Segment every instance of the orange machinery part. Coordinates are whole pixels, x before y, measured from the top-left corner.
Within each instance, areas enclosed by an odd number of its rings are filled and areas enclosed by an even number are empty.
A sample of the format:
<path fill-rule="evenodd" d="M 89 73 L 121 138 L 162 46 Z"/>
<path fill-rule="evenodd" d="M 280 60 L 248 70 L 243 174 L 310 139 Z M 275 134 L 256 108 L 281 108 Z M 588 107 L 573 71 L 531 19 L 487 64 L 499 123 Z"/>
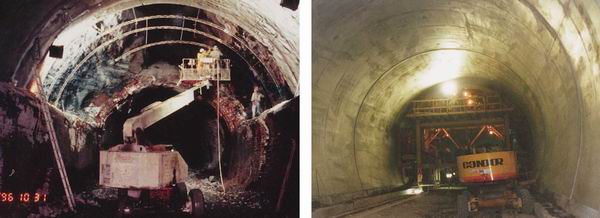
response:
<path fill-rule="evenodd" d="M 491 152 L 467 155 L 462 155 L 457 157 L 459 180 L 464 183 L 482 183 L 512 179 L 517 177 L 517 165 L 515 151 L 501 151 L 499 152 Z"/>

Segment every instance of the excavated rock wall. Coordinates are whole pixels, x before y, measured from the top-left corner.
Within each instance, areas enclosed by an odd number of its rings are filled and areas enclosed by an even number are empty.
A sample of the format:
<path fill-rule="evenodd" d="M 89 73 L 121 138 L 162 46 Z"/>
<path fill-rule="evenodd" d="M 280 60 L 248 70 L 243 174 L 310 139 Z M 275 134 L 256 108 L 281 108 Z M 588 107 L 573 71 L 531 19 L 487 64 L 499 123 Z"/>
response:
<path fill-rule="evenodd" d="M 1 171 L 2 179 L 6 184 L 12 184 L 16 188 L 24 189 L 34 187 L 43 181 L 49 168 L 56 173 L 55 161 L 46 126 L 40 106 L 40 100 L 26 90 L 20 89 L 6 83 L 0 83 L 0 146 L 2 150 L 3 164 Z M 97 141 L 98 137 L 96 128 L 80 120 L 67 118 L 68 116 L 50 106 L 54 126 L 65 165 L 70 172 L 75 172 L 92 168 L 97 161 Z"/>

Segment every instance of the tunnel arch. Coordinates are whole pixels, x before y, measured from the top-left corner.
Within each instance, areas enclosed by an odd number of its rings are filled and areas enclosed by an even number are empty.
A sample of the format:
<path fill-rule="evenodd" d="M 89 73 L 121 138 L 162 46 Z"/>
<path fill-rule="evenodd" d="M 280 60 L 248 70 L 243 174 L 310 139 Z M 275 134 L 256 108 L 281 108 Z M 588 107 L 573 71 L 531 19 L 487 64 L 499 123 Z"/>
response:
<path fill-rule="evenodd" d="M 485 96 L 497 99 L 511 109 L 503 112 L 494 111 L 480 112 L 476 115 L 460 117 L 473 121 L 475 117 L 481 119 L 507 116 L 511 131 L 511 135 L 517 143 L 518 147 L 511 141 L 511 145 L 517 150 L 519 165 L 519 180 L 529 180 L 535 173 L 533 166 L 537 152 L 533 146 L 538 144 L 532 136 L 534 128 L 529 124 L 536 124 L 531 119 L 531 113 L 523 99 L 518 96 L 505 86 L 494 81 L 480 77 L 472 77 L 467 76 L 438 83 L 423 90 L 407 101 L 400 110 L 385 133 L 390 143 L 389 162 L 390 170 L 399 173 L 400 181 L 406 184 L 400 187 L 406 188 L 414 185 L 416 181 L 415 166 L 416 160 L 406 159 L 404 155 L 415 156 L 416 148 L 414 139 L 416 123 L 418 118 L 409 116 L 413 108 L 413 101 L 429 101 L 446 99 L 459 100 L 463 99 L 463 91 L 467 93 L 476 92 L 478 96 Z M 439 116 L 437 117 L 422 117 L 421 122 L 432 123 L 448 121 L 459 121 L 462 119 L 454 119 L 448 116 Z M 444 86 L 451 83 L 457 87 L 458 96 L 448 96 L 444 92 Z M 457 146 L 465 146 L 463 135 L 455 135 L 452 131 L 454 139 Z M 540 125 L 537 129 L 543 134 L 544 125 Z M 476 140 L 471 137 L 472 143 L 478 144 Z M 431 126 L 422 128 L 431 130 Z M 441 145 L 436 143 L 434 147 Z M 458 127 L 458 131 L 463 129 Z M 505 130 L 501 130 L 502 135 Z"/>
<path fill-rule="evenodd" d="M 214 170 L 214 166 L 208 166 L 214 163 L 217 155 L 214 146 L 216 146 L 216 107 L 210 103 L 211 100 L 207 98 L 195 101 L 185 107 L 146 129 L 144 132 L 145 137 L 143 142 L 151 143 L 147 145 L 164 144 L 171 144 L 182 156 L 190 168 L 195 170 L 206 171 Z M 157 101 L 163 101 L 180 93 L 175 87 L 161 86 L 148 86 L 127 97 L 121 107 L 115 108 L 111 112 L 104 123 L 104 132 L 101 145 L 103 149 L 107 149 L 115 145 L 123 143 L 122 131 L 125 120 L 139 114 L 143 108 Z M 234 141 L 235 132 L 232 132 L 228 125 L 222 114 L 220 119 L 221 143 L 223 156 L 229 156 L 231 145 Z M 227 160 L 223 162 L 227 165 Z"/>
<path fill-rule="evenodd" d="M 222 154 L 224 175 L 218 182 L 219 173 L 211 172 L 202 175 L 192 171 L 186 181 L 187 188 L 198 188 L 204 191 L 214 188 L 219 196 L 207 196 L 205 203 L 216 209 L 212 213 L 273 213 L 275 199 L 282 208 L 277 214 L 296 214 L 297 196 L 293 190 L 297 183 L 288 183 L 288 187 L 280 188 L 283 176 L 291 173 L 290 180 L 295 180 L 298 158 L 289 141 L 298 141 L 296 136 L 288 133 L 298 121 L 291 118 L 298 109 L 298 13 L 272 1 L 232 0 L 189 1 L 185 0 L 108 0 L 74 1 L 49 0 L 38 2 L 15 2 L 8 4 L 4 18 L 0 23 L 7 30 L 1 33 L 0 47 L 7 52 L 0 55 L 0 80 L 7 81 L 0 88 L 15 89 L 23 92 L 8 97 L 31 96 L 32 101 L 44 96 L 37 87 L 37 78 L 42 77 L 42 89 L 51 96 L 30 107 L 39 111 L 39 106 L 56 102 L 50 109 L 52 118 L 62 118 L 54 126 L 70 181 L 77 195 L 96 188 L 98 180 L 98 152 L 120 142 L 116 141 L 105 142 L 103 147 L 99 139 L 106 130 L 121 132 L 121 123 L 107 125 L 115 110 L 126 108 L 128 99 L 152 87 L 163 87 L 162 92 L 173 95 L 190 88 L 189 84 L 178 84 L 180 58 L 195 58 L 199 47 L 207 48 L 216 45 L 231 63 L 232 81 L 220 83 L 220 88 L 213 80 L 209 89 L 203 88 L 201 96 L 195 95 L 192 104 L 203 104 L 192 115 L 213 110 L 219 104 L 221 120 L 211 123 L 212 119 L 190 119 L 190 128 L 168 129 L 168 137 L 187 137 L 190 141 L 197 140 L 202 134 L 177 134 L 170 130 L 190 130 L 213 127 L 215 122 L 221 124 L 223 142 L 229 146 Z M 54 70 L 43 64 L 53 44 L 79 50 L 73 55 L 63 55 L 64 69 Z M 258 117 L 250 116 L 250 98 L 254 87 L 260 87 L 265 97 L 261 103 L 264 110 Z M 182 155 L 193 171 L 208 158 L 190 161 L 189 154 L 196 153 L 193 146 L 180 146 Z M 80 33 L 70 40 L 57 41 L 64 33 Z M 229 201 L 231 196 L 255 196 L 241 201 Z M 77 31 L 79 24 L 98 31 Z M 292 168 L 271 167 L 290 162 Z M 127 64 L 137 60 L 136 69 L 130 69 Z M 227 187 L 227 191 L 216 190 L 219 183 Z M 60 180 L 53 181 L 52 188 L 59 187 Z M 6 107 L 23 107 L 19 102 Z M 202 138 L 211 138 L 210 134 L 204 134 Z M 204 128 L 200 123 L 209 120 Z M 97 47 L 108 41 L 102 49 Z M 118 67 L 119 72 L 110 71 Z M 214 97 L 218 91 L 220 98 Z M 107 65 L 112 67 L 98 69 Z"/>
<path fill-rule="evenodd" d="M 365 95 L 354 119 L 353 140 L 355 152 L 358 150 L 357 156 L 369 154 L 364 154 L 365 146 L 371 145 L 370 140 L 376 137 L 385 138 L 390 130 L 393 123 L 402 112 L 403 107 L 422 91 L 443 83 L 450 80 L 457 80 L 465 78 L 494 81 L 500 86 L 505 86 L 507 90 L 518 90 L 518 87 L 528 87 L 518 75 L 512 72 L 500 63 L 494 63 L 494 60 L 480 54 L 467 51 L 458 51 L 471 53 L 465 59 L 471 60 L 475 63 L 483 63 L 488 65 L 486 69 L 476 65 L 468 66 L 464 66 L 466 70 L 458 76 L 419 88 L 412 85 L 413 81 L 418 81 L 418 78 L 403 78 L 402 74 L 408 74 L 405 72 L 416 72 L 412 75 L 408 76 L 404 75 L 404 77 L 417 77 L 422 74 L 417 70 L 413 71 L 412 70 L 406 71 L 406 67 L 411 65 L 412 58 L 416 58 L 416 61 L 422 61 L 428 59 L 428 56 L 435 56 L 433 53 L 441 51 L 437 50 L 418 54 L 408 59 L 402 61 L 389 70 L 382 74 L 372 85 L 366 95 Z M 517 99 L 517 102 L 533 102 L 530 104 L 525 104 L 527 111 L 537 111 L 536 114 L 541 114 L 540 108 L 535 108 L 538 104 L 535 95 L 521 92 L 513 94 Z M 380 108 L 376 111 L 382 113 L 385 111 L 386 115 L 381 115 L 376 119 L 372 119 L 374 113 L 362 108 L 366 108 L 374 106 Z M 537 124 L 543 122 L 539 117 L 531 116 L 534 113 L 530 112 L 530 117 L 534 118 L 533 123 L 538 125 L 536 129 L 543 133 L 545 126 Z M 395 99 L 394 93 L 402 93 L 402 99 Z M 457 50 L 443 50 L 442 52 L 455 51 Z M 357 170 L 360 170 L 359 164 L 357 160 Z M 393 147 L 389 141 L 385 143 Z M 368 167 L 362 170 L 368 172 Z M 494 67 L 490 67 L 491 64 L 497 65 Z M 370 131 L 370 129 L 378 129 L 375 131 Z M 384 96 L 390 96 L 386 99 Z M 360 171 L 356 174 L 360 175 Z"/>
<path fill-rule="evenodd" d="M 298 72 L 297 41 L 297 29 L 287 24 L 297 19 L 293 13 L 286 12 L 284 8 L 277 7 L 273 5 L 253 2 L 240 2 L 236 1 L 226 2 L 194 2 L 177 0 L 157 1 L 153 0 L 143 1 L 116 1 L 109 0 L 94 2 L 92 6 L 84 3 L 75 3 L 55 6 L 59 9 L 49 16 L 55 20 L 49 20 L 36 31 L 41 37 L 29 40 L 26 46 L 19 48 L 23 51 L 16 65 L 12 80 L 21 87 L 27 87 L 31 78 L 39 68 L 38 64 L 40 51 L 46 51 L 56 37 L 70 25 L 86 19 L 100 19 L 107 14 L 115 13 L 141 6 L 156 4 L 171 4 L 196 8 L 212 14 L 209 18 L 224 25 L 224 27 L 218 28 L 225 35 L 233 33 L 228 33 L 227 26 L 235 25 L 242 28 L 234 31 L 249 34 L 255 42 L 249 51 L 255 52 L 253 59 L 263 62 L 261 67 L 275 74 L 276 80 L 281 79 L 293 95 L 297 95 L 297 76 Z M 245 43 L 241 43 L 242 46 L 249 46 Z M 213 28 L 217 25 L 207 25 Z M 263 26 L 265 22 L 269 24 Z"/>
<path fill-rule="evenodd" d="M 313 68 L 313 167 L 313 186 L 320 189 L 313 192 L 313 200 L 329 203 L 361 197 L 373 192 L 401 185 L 401 179 L 385 166 L 390 144 L 385 135 L 390 123 L 396 119 L 404 104 L 420 91 L 440 82 L 463 77 L 477 77 L 495 81 L 511 90 L 525 105 L 532 120 L 538 161 L 536 167 L 545 167 L 539 174 L 539 186 L 566 198 L 595 208 L 599 200 L 584 192 L 581 185 L 591 183 L 582 172 L 592 173 L 587 151 L 596 150 L 594 132 L 587 129 L 597 117 L 590 112 L 596 107 L 598 62 L 598 24 L 589 18 L 600 16 L 597 4 L 591 1 L 495 1 L 491 2 L 451 1 L 388 1 L 345 3 L 318 1 L 313 5 L 316 11 Z M 554 175 L 569 175 L 557 180 Z M 566 150 L 562 144 L 572 145 Z M 350 16 L 354 22 L 346 22 Z M 562 164 L 554 163 L 557 158 Z"/>

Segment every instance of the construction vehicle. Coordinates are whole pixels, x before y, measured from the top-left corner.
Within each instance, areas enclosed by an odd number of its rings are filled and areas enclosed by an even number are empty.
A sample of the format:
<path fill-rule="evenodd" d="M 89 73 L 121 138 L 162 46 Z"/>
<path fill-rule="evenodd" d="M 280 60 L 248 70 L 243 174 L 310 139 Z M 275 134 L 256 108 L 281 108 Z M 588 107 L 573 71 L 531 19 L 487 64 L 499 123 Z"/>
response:
<path fill-rule="evenodd" d="M 533 214 L 533 200 L 528 190 L 520 187 L 517 181 L 517 160 L 515 152 L 511 150 L 506 151 L 500 150 L 495 150 L 490 152 L 486 151 L 478 153 L 457 156 L 459 181 L 467 186 L 467 190 L 457 197 L 457 205 L 458 217 L 467 217 L 472 213 L 476 212 L 484 208 L 510 208 L 517 209 L 524 213 Z"/>
<path fill-rule="evenodd" d="M 140 114 L 126 120 L 123 125 L 123 144 L 116 145 L 105 151 L 100 151 L 100 165 L 99 184 L 104 187 L 118 188 L 119 192 L 119 200 L 117 212 L 118 216 L 125 216 L 150 212 L 154 209 L 162 211 L 176 211 L 189 213 L 194 217 L 201 217 L 204 212 L 204 201 L 202 192 L 198 189 L 193 189 L 188 193 L 184 180 L 188 177 L 188 166 L 179 153 L 173 149 L 173 145 L 149 145 L 145 143 L 144 130 L 173 113 L 179 110 L 195 100 L 197 96 L 202 94 L 203 88 L 209 89 L 211 85 L 210 80 L 220 80 L 225 73 L 225 79 L 229 81 L 229 60 L 222 60 L 218 57 L 201 57 L 192 61 L 185 59 L 182 65 L 192 66 L 191 68 L 181 66 L 179 84 L 185 83 L 192 87 L 185 91 L 164 101 L 155 102 L 142 109 Z M 195 63 L 191 65 L 188 62 Z"/>
<path fill-rule="evenodd" d="M 414 132 L 415 149 L 405 146 L 402 157 L 403 173 L 409 177 L 414 177 L 418 186 L 425 191 L 433 189 L 463 189 L 466 185 L 466 190 L 457 197 L 457 205 L 458 217 L 467 217 L 483 208 L 513 208 L 525 213 L 533 213 L 533 203 L 532 198 L 528 191 L 522 188 L 517 180 L 519 166 L 522 171 L 522 178 L 526 178 L 525 161 L 517 166 L 517 151 L 523 150 L 511 141 L 515 134 L 511 134 L 510 121 L 510 116 L 514 109 L 512 105 L 504 100 L 499 94 L 491 90 L 484 90 L 477 87 L 471 88 L 465 86 L 459 96 L 455 91 L 448 96 L 414 100 L 407 116 L 415 120 L 414 131 L 404 131 L 399 140 L 409 141 Z M 453 84 L 452 80 L 443 84 Z M 414 182 L 409 180 L 407 184 Z"/>

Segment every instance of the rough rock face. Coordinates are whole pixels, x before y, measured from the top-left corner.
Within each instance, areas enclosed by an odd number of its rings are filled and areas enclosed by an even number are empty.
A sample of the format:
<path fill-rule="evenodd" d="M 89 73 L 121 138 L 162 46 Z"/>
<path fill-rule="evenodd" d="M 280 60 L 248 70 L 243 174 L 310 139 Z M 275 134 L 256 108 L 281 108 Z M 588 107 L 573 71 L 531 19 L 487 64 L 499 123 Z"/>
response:
<path fill-rule="evenodd" d="M 234 189 L 248 189 L 261 192 L 270 202 L 266 207 L 274 209 L 280 197 L 284 205 L 298 205 L 298 199 L 289 196 L 298 196 L 299 178 L 298 172 L 299 138 L 299 118 L 298 114 L 299 108 L 299 98 L 297 97 L 289 101 L 284 102 L 262 113 L 259 117 L 242 122 L 237 132 L 238 136 L 237 142 L 232 149 L 232 161 L 226 185 Z M 279 208 L 283 211 L 294 210 L 289 208 Z M 291 215 L 297 212 L 289 211 Z"/>
<path fill-rule="evenodd" d="M 6 83 L 0 83 L 0 149 L 2 154 L 3 166 L 0 170 L 4 185 L 22 189 L 38 188 L 44 180 L 48 169 L 54 173 L 55 164 L 46 126 L 40 107 L 40 102 L 33 94 Z M 69 170 L 79 170 L 90 167 L 95 163 L 97 147 L 95 145 L 96 135 L 93 127 L 84 122 L 74 119 L 70 119 L 64 114 L 50 107 L 57 136 L 65 164 Z"/>
<path fill-rule="evenodd" d="M 29 18 L 23 31 L 8 31 L 1 45 L 8 48 L 9 53 L 19 53 L 6 58 L 8 75 L 16 67 L 15 73 L 11 79 L 21 87 L 27 87 L 38 69 L 42 69 L 41 79 L 51 101 L 61 109 L 81 116 L 88 105 L 88 100 L 107 93 L 110 95 L 118 92 L 132 78 L 130 74 L 136 74 L 152 63 L 146 63 L 142 66 L 136 63 L 152 60 L 147 53 L 152 48 L 137 50 L 141 45 L 177 40 L 200 42 L 210 46 L 217 44 L 223 49 L 230 51 L 243 60 L 238 65 L 244 63 L 248 65 L 253 76 L 259 80 L 263 89 L 268 90 L 265 94 L 274 101 L 281 101 L 297 94 L 298 55 L 297 40 L 297 13 L 281 7 L 276 1 L 212 1 L 200 2 L 178 1 L 121 1 L 107 0 L 90 2 L 68 2 L 47 1 L 35 4 L 35 8 L 44 5 L 58 10 L 49 10 L 39 14 L 40 10 L 31 13 L 26 6 L 23 14 L 35 13 L 35 18 Z M 152 17 L 156 14 L 150 9 L 160 7 L 172 8 L 177 4 L 180 10 L 170 14 L 168 9 L 159 14 L 178 17 L 167 19 L 150 18 L 150 27 L 157 25 L 166 25 L 170 28 L 179 28 L 183 26 L 187 29 L 180 35 L 179 31 L 153 30 L 161 34 L 149 34 L 145 31 L 135 32 L 136 29 L 148 27 L 143 17 Z M 43 58 L 50 44 L 65 45 L 63 59 Z M 4 44 L 14 36 L 37 35 L 35 39 L 23 37 L 10 44 Z M 182 25 L 179 16 L 184 16 L 201 22 L 188 20 Z M 176 54 L 185 53 L 178 47 L 173 47 Z M 24 16 L 21 14 L 8 14 L 12 17 Z M 136 51 L 124 57 L 122 55 L 132 50 Z M 210 37 L 204 37 L 201 33 L 208 33 Z M 34 19 L 38 24 L 29 23 Z M 133 19 L 143 19 L 133 23 Z M 40 20 L 41 15 L 48 18 Z M 2 78 L 10 76 L 1 74 Z M 211 25 L 203 25 L 206 21 Z M 162 21 L 157 24 L 153 21 Z M 170 47 L 165 45 L 158 47 Z"/>

